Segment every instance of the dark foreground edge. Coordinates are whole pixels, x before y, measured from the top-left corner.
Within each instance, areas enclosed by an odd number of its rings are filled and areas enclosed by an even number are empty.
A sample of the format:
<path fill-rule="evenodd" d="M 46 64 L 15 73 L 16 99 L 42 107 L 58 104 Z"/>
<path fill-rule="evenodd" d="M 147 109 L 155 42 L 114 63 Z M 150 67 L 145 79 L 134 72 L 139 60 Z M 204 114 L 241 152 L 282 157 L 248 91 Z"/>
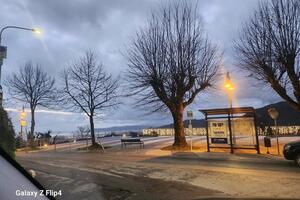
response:
<path fill-rule="evenodd" d="M 46 194 L 46 189 L 35 179 L 19 164 L 6 153 L 2 147 L 0 147 L 0 155 L 12 165 L 22 174 L 32 183 L 40 190 L 43 190 L 44 192 L 44 194 Z M 55 200 L 55 198 L 54 197 L 49 195 L 45 195 L 47 198 L 51 200 Z"/>

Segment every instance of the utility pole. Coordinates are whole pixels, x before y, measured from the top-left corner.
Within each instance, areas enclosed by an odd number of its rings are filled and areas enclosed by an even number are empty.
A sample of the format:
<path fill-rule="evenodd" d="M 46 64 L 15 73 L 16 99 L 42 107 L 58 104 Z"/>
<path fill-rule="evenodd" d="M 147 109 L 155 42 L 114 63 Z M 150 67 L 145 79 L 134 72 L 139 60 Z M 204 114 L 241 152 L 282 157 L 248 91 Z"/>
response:
<path fill-rule="evenodd" d="M 0 107 L 2 107 L 3 97 L 3 93 L 1 81 L 1 73 L 2 69 L 3 61 L 6 57 L 7 55 L 7 47 L 5 46 L 1 46 L 1 34 L 0 37 Z"/>

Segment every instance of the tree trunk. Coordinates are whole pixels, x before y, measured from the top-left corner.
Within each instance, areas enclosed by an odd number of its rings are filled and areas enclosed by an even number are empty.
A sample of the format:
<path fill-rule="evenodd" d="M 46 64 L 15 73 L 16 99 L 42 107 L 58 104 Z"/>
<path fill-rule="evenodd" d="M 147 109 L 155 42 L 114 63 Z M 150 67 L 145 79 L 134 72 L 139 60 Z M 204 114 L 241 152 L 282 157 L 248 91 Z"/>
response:
<path fill-rule="evenodd" d="M 90 127 L 91 135 L 92 145 L 95 145 L 96 143 L 95 139 L 94 124 L 93 116 L 91 116 L 89 117 L 90 121 Z"/>
<path fill-rule="evenodd" d="M 187 146 L 187 142 L 186 141 L 184 129 L 183 116 L 184 108 L 182 104 L 178 106 L 177 105 L 176 111 L 175 109 L 172 113 L 174 124 L 174 133 L 175 131 L 174 137 L 174 141 L 173 146 L 180 147 L 185 147 Z"/>
<path fill-rule="evenodd" d="M 35 122 L 35 110 L 31 105 L 31 125 L 29 137 L 30 147 L 34 147 L 34 138 Z"/>

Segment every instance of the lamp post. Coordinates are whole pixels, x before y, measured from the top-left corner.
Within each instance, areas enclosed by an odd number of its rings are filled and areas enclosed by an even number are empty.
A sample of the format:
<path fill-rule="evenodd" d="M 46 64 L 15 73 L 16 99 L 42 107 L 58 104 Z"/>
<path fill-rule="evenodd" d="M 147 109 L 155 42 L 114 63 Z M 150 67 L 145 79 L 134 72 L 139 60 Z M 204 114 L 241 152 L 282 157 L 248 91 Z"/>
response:
<path fill-rule="evenodd" d="M 193 112 L 191 111 L 187 111 L 187 115 L 189 120 L 189 125 L 188 129 L 189 127 L 190 137 L 190 142 L 191 152 L 192 150 L 192 126 Z"/>
<path fill-rule="evenodd" d="M 269 116 L 274 120 L 275 126 L 276 132 L 275 130 L 276 134 L 277 148 L 277 154 L 280 155 L 279 147 L 278 132 L 277 120 L 279 116 L 279 112 L 275 109 L 277 108 L 269 108 L 268 111 Z"/>
<path fill-rule="evenodd" d="M 233 103 L 232 104 L 233 95 L 234 85 L 230 78 L 230 75 L 228 71 L 226 74 L 224 86 L 227 92 L 229 98 L 230 108 L 230 116 L 228 116 L 230 130 L 230 134 L 232 132 L 231 127 L 231 121 L 230 117 L 231 119 L 233 115 L 232 113 Z M 234 135 L 234 134 L 233 132 L 234 144 L 236 143 L 236 139 Z M 232 144 L 232 139 L 231 142 Z"/>
<path fill-rule="evenodd" d="M 7 29 L 19 29 L 24 30 L 31 31 L 38 34 L 41 34 L 41 31 L 39 29 L 29 28 L 22 27 L 16 26 L 4 26 L 0 31 L 0 107 L 2 107 L 3 95 L 2 87 L 1 82 L 1 75 L 3 60 L 4 59 L 7 57 L 7 47 L 1 45 L 2 37 L 3 32 Z"/>

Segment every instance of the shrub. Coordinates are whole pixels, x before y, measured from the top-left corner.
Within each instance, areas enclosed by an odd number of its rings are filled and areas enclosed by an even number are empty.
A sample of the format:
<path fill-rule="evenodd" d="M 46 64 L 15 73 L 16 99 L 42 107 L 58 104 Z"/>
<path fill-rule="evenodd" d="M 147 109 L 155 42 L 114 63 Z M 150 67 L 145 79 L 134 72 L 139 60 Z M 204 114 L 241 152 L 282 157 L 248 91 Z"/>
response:
<path fill-rule="evenodd" d="M 15 156 L 15 131 L 14 131 L 12 123 L 6 111 L 2 108 L 0 108 L 0 145 L 10 156 L 14 158 Z"/>

